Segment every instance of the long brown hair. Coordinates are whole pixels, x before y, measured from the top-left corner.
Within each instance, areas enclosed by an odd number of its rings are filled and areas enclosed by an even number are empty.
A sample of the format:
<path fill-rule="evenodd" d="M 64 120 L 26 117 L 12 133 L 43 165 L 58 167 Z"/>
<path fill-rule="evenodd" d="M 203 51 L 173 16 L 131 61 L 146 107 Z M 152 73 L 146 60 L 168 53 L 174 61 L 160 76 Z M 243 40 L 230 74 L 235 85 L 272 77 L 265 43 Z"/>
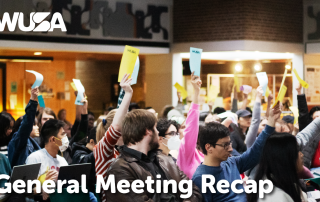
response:
<path fill-rule="evenodd" d="M 104 116 L 100 116 L 98 120 L 97 121 L 96 137 L 96 141 L 99 142 L 103 137 L 108 129 L 112 123 L 114 117 L 117 111 L 117 109 L 113 109 L 107 114 L 109 115 Z M 104 120 L 106 121 L 103 121 Z"/>

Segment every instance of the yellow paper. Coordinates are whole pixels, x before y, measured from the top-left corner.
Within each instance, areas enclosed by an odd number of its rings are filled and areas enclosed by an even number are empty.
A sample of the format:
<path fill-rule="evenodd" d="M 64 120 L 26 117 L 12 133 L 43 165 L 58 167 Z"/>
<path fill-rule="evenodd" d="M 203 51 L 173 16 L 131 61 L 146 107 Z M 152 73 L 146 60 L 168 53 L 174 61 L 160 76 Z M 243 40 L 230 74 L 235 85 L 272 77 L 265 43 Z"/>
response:
<path fill-rule="evenodd" d="M 270 91 L 267 85 L 266 94 L 265 92 L 265 97 L 269 98 L 268 97 L 270 93 Z"/>
<path fill-rule="evenodd" d="M 188 95 L 187 91 L 183 88 L 185 87 L 182 87 L 179 83 L 175 83 L 174 87 L 178 90 L 177 91 L 181 93 L 182 100 L 183 99 L 185 99 Z"/>
<path fill-rule="evenodd" d="M 211 85 L 209 89 L 208 96 L 208 102 L 213 101 L 216 99 L 219 93 L 219 90 L 218 86 Z"/>
<path fill-rule="evenodd" d="M 40 175 L 38 179 L 41 183 L 42 185 L 45 180 L 47 174 L 49 170 L 49 168 L 48 166 L 44 174 Z"/>
<path fill-rule="evenodd" d="M 309 84 L 303 80 L 301 79 L 296 70 L 297 69 L 293 69 L 293 71 L 295 74 L 295 75 L 299 82 L 302 86 L 304 88 L 308 88 L 309 86 Z"/>
<path fill-rule="evenodd" d="M 284 99 L 287 89 L 288 88 L 284 85 L 281 86 L 283 87 L 281 87 L 276 100 L 272 107 L 273 108 L 276 106 L 279 101 L 283 102 L 281 101 Z"/>
<path fill-rule="evenodd" d="M 77 89 L 74 83 L 72 81 L 70 84 L 74 91 L 77 91 Z"/>
<path fill-rule="evenodd" d="M 299 112 L 298 108 L 294 106 L 290 106 L 289 109 L 293 112 L 294 118 L 294 124 L 296 124 L 298 122 Z"/>
<path fill-rule="evenodd" d="M 281 89 L 281 88 L 284 84 L 285 79 L 287 74 L 287 69 L 285 69 L 285 70 L 282 81 L 280 87 L 280 91 Z"/>
<path fill-rule="evenodd" d="M 139 49 L 129 46 L 126 45 L 123 53 L 121 62 L 119 71 L 118 82 L 121 82 L 122 79 L 125 74 L 130 74 L 130 77 L 128 78 L 131 78 L 137 58 L 137 57 L 139 53 Z"/>
<path fill-rule="evenodd" d="M 240 88 L 239 81 L 237 74 L 234 74 L 234 85 L 236 86 L 237 92 L 240 92 Z"/>

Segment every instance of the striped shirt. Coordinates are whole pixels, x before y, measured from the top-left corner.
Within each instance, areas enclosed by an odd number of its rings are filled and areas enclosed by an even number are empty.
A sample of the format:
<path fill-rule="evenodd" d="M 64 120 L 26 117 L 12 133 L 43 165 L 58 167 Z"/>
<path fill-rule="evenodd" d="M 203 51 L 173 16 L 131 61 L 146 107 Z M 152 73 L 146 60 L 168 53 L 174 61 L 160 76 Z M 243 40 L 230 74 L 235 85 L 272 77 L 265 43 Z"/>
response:
<path fill-rule="evenodd" d="M 8 157 L 8 147 L 6 146 L 0 146 L 0 153 L 1 153 L 7 157 Z"/>
<path fill-rule="evenodd" d="M 111 163 L 118 157 L 119 153 L 115 148 L 115 146 L 117 142 L 121 135 L 121 133 L 115 130 L 111 124 L 104 136 L 98 143 L 94 148 L 95 166 L 96 172 L 96 176 L 98 175 L 102 175 L 105 181 L 107 181 L 107 170 Z M 106 196 L 104 191 L 102 191 L 102 202 L 106 202 Z"/>

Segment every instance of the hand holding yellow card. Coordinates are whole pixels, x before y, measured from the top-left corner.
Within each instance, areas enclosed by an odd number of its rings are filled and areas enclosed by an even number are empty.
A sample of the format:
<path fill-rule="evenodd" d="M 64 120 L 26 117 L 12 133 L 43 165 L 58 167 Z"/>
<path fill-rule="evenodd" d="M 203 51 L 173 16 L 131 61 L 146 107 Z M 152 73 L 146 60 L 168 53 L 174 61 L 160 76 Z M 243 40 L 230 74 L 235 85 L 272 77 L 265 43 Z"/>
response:
<path fill-rule="evenodd" d="M 71 82 L 70 84 L 74 91 L 77 91 L 77 89 L 74 83 L 75 82 Z"/>
<path fill-rule="evenodd" d="M 294 124 L 296 124 L 298 122 L 299 112 L 298 108 L 294 106 L 290 106 L 289 109 L 293 112 L 294 118 Z"/>
<path fill-rule="evenodd" d="M 130 76 L 129 78 L 131 78 L 137 58 L 137 57 L 139 53 L 139 49 L 129 46 L 126 45 L 124 50 L 120 66 L 119 74 L 118 78 L 118 82 L 121 82 L 121 80 L 126 73 L 131 75 Z"/>
<path fill-rule="evenodd" d="M 182 87 L 179 83 L 175 83 L 174 87 L 176 88 L 178 92 L 181 92 L 181 95 L 182 99 L 185 99 L 188 95 L 187 91 L 183 88 L 185 87 Z"/>
<path fill-rule="evenodd" d="M 303 88 L 308 88 L 309 86 L 309 84 L 303 80 L 301 78 L 298 74 L 296 70 L 297 69 L 293 69 L 293 71 L 296 77 Z"/>
<path fill-rule="evenodd" d="M 276 106 L 279 101 L 283 102 L 281 101 L 284 99 L 287 89 L 288 88 L 284 85 L 281 86 L 283 87 L 281 87 L 276 100 L 272 107 L 273 108 Z"/>

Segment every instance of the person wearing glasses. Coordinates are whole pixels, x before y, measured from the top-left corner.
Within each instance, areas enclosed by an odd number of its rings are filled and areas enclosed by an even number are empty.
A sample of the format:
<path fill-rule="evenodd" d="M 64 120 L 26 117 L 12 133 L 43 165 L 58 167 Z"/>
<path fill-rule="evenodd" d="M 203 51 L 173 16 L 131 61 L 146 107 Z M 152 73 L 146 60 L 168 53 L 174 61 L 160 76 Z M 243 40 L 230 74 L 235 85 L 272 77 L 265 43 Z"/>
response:
<path fill-rule="evenodd" d="M 213 175 L 215 178 L 215 185 L 221 180 L 227 180 L 230 184 L 236 180 L 241 180 L 240 173 L 252 168 L 258 164 L 265 143 L 267 139 L 275 130 L 275 122 L 280 118 L 281 111 L 278 103 L 275 108 L 270 110 L 268 119 L 268 123 L 251 148 L 250 148 L 240 156 L 234 156 L 230 157 L 232 150 L 233 152 L 232 143 L 230 137 L 230 133 L 227 127 L 217 123 L 210 123 L 200 127 L 199 132 L 200 147 L 204 155 L 204 159 L 203 163 L 199 165 L 194 174 L 192 180 L 202 191 L 202 175 Z M 205 194 L 205 192 L 202 193 L 203 201 L 209 202 L 214 201 L 216 202 L 221 201 L 247 201 L 245 192 L 238 194 L 233 192 L 229 186 L 229 193 L 220 193 L 215 187 L 216 193 L 212 193 L 208 187 Z M 237 184 L 237 190 L 244 189 L 242 184 Z"/>
<path fill-rule="evenodd" d="M 164 119 L 160 119 L 157 123 L 157 129 L 159 132 L 159 149 L 163 151 L 161 152 L 166 155 L 171 156 L 174 161 L 175 162 L 176 162 L 176 158 L 172 157 L 169 152 L 172 150 L 178 150 L 180 145 L 180 135 L 178 132 L 180 126 L 179 125 L 176 121 Z"/>

